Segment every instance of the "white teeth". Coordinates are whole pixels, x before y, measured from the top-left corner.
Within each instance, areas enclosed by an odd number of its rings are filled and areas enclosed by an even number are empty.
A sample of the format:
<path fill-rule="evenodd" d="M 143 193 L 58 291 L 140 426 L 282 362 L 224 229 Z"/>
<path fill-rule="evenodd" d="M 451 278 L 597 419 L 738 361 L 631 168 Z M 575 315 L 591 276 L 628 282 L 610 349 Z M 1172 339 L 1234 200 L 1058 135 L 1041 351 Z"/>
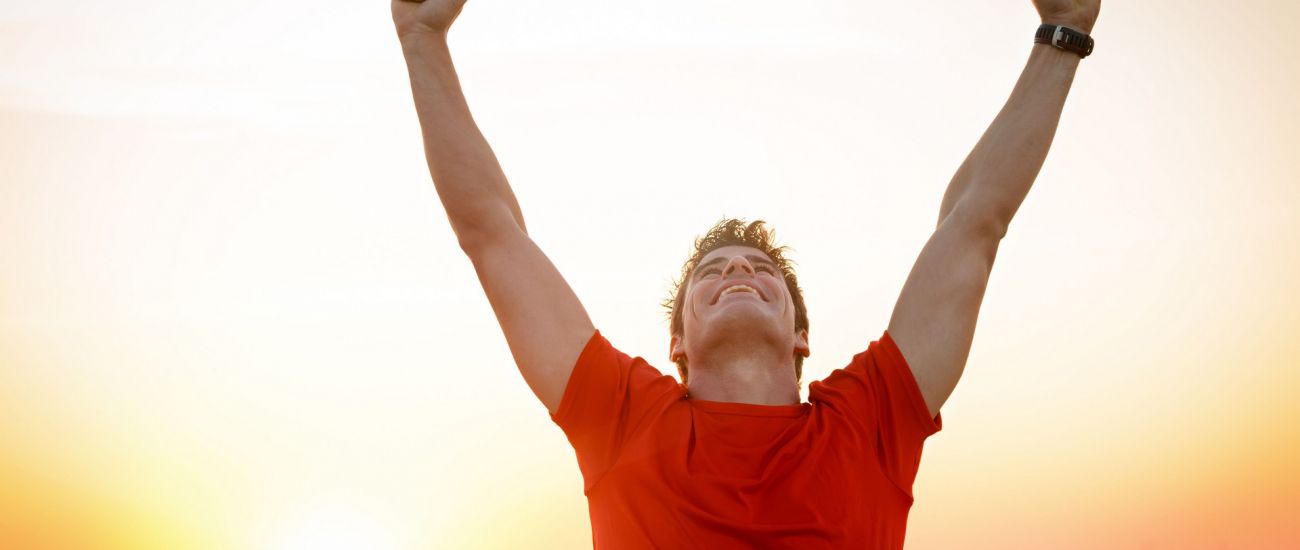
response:
<path fill-rule="evenodd" d="M 720 296 L 724 296 L 731 293 L 736 292 L 741 292 L 745 291 L 757 293 L 755 289 L 746 285 L 736 285 L 726 289 Z"/>

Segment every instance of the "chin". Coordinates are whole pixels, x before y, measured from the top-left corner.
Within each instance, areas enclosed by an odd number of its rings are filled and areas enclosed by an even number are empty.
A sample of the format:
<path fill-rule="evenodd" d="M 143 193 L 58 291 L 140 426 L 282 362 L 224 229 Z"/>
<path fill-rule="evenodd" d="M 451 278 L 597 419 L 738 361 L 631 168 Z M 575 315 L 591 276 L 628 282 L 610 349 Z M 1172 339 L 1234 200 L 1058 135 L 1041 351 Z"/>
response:
<path fill-rule="evenodd" d="M 738 335 L 757 336 L 761 335 L 765 338 L 770 335 L 777 335 L 782 333 L 782 327 L 767 316 L 752 314 L 720 315 L 713 318 L 708 331 L 720 335 Z"/>

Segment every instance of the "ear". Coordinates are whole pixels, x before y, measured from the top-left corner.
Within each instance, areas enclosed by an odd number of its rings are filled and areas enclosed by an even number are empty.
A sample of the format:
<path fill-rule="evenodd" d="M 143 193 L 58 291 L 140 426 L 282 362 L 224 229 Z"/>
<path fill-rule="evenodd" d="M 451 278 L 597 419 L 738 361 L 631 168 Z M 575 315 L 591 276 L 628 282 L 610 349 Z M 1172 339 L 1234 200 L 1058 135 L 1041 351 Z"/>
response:
<path fill-rule="evenodd" d="M 804 357 L 810 356 L 810 347 L 808 341 L 808 331 L 805 328 L 796 334 L 795 347 L 795 352 Z"/>
<path fill-rule="evenodd" d="M 680 356 L 684 357 L 685 353 L 683 341 L 678 335 L 673 335 L 670 340 L 670 361 L 675 363 Z"/>

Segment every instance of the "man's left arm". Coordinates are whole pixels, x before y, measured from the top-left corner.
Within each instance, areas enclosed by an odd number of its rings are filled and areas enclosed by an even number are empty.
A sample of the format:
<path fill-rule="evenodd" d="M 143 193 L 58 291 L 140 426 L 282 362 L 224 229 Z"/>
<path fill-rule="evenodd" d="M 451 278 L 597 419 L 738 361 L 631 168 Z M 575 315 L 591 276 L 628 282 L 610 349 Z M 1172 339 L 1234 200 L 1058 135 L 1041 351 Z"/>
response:
<path fill-rule="evenodd" d="M 1049 150 L 1066 99 L 1081 59 L 1077 54 L 1046 44 L 1034 43 L 1026 65 L 1008 101 L 955 174 L 944 195 L 936 231 L 923 248 L 902 289 L 887 330 L 909 365 L 933 417 L 951 394 L 963 372 L 973 338 L 978 313 L 1000 241 L 1037 176 Z M 1090 34 L 1099 11 L 1100 0 L 1033 0 L 1043 22 L 1066 26 Z"/>

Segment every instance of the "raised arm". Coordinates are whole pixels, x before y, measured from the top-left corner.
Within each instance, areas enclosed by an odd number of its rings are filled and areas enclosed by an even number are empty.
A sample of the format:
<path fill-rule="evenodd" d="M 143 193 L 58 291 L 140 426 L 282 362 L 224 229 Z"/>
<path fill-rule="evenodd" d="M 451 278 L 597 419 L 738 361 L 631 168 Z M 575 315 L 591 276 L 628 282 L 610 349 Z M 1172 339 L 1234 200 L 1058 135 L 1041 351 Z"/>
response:
<path fill-rule="evenodd" d="M 485 293 L 501 327 L 515 361 L 527 384 L 552 414 L 556 412 L 576 360 L 595 329 L 578 298 L 549 259 L 528 236 L 519 205 L 494 154 L 472 118 L 451 59 L 446 32 L 460 12 L 466 0 L 427 0 L 421 3 L 393 0 L 391 10 L 408 68 L 414 100 L 421 127 L 430 174 L 460 246 L 472 262 Z M 445 335 L 449 340 L 458 341 L 458 335 Z"/>
<path fill-rule="evenodd" d="M 932 416 L 937 413 L 957 385 L 970 351 L 979 310 L 1000 241 L 1036 178 L 1048 152 L 1080 60 L 1078 55 L 1044 44 L 1032 44 L 1029 60 L 1004 107 L 957 171 L 944 194 L 936 230 L 919 255 L 896 304 L 888 330 L 912 370 Z M 1064 25 L 1090 34 L 1099 11 L 1100 0 L 1033 0 L 1043 22 Z"/>
<path fill-rule="evenodd" d="M 477 245 L 476 241 L 509 230 L 526 231 L 522 213 L 495 155 L 474 121 L 461 88 L 451 57 L 447 40 L 449 27 L 459 14 L 466 0 L 432 0 L 422 3 L 394 0 L 392 4 L 393 18 L 406 60 L 418 117 L 421 125 L 428 167 L 453 229 L 463 247 Z"/>
<path fill-rule="evenodd" d="M 944 196 L 939 217 L 939 226 L 960 201 L 982 215 L 991 216 L 1005 225 L 1009 223 L 1033 184 L 1044 162 L 1051 144 L 1069 91 L 1081 60 L 1077 55 L 1046 44 L 1033 44 L 1029 59 L 1006 104 L 953 177 Z M 1044 23 L 1064 25 L 1090 34 L 1099 10 L 1100 0 L 1034 0 Z"/>

